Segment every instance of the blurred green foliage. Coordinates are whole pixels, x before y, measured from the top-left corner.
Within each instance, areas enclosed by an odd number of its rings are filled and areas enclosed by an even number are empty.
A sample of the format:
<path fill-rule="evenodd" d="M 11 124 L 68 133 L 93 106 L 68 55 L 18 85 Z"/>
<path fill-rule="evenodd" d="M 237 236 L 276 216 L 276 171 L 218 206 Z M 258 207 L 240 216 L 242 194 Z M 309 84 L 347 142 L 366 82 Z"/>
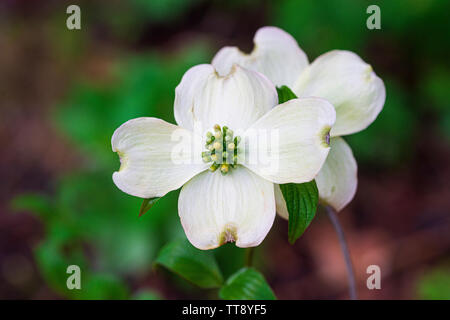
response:
<path fill-rule="evenodd" d="M 424 99 L 423 104 L 430 107 L 435 116 L 438 127 L 438 132 L 444 136 L 447 143 L 450 143 L 450 102 L 448 98 L 450 90 L 450 66 L 446 66 L 437 64 L 425 73 L 424 78 L 421 95 Z"/>
<path fill-rule="evenodd" d="M 124 277 L 138 279 L 149 272 L 160 248 L 174 238 L 185 237 L 178 218 L 177 209 L 178 191 L 172 192 L 156 202 L 148 213 L 138 218 L 142 200 L 124 194 L 113 184 L 111 175 L 120 165 L 117 155 L 112 152 L 110 141 L 114 130 L 124 122 L 130 119 L 143 116 L 157 117 L 173 123 L 173 103 L 175 88 L 185 71 L 191 66 L 208 61 L 211 55 L 205 45 L 197 44 L 172 56 L 154 54 L 129 57 L 112 66 L 112 81 L 101 84 L 85 80 L 77 83 L 54 115 L 55 123 L 62 133 L 75 143 L 83 158 L 83 169 L 64 176 L 56 182 L 55 193 L 52 197 L 36 194 L 23 194 L 13 201 L 14 209 L 34 212 L 44 223 L 46 231 L 45 238 L 35 251 L 37 263 L 48 284 L 63 296 L 79 299 L 138 299 L 161 297 L 157 294 L 131 294 Z M 240 249 L 232 248 L 232 250 L 220 249 L 216 253 L 228 275 L 242 265 L 243 258 Z M 66 286 L 66 267 L 72 264 L 80 266 L 82 273 L 82 290 L 69 291 Z"/>
<path fill-rule="evenodd" d="M 111 151 L 110 139 L 115 129 L 129 119 L 144 116 L 157 117 L 173 123 L 174 90 L 186 70 L 197 63 L 209 63 L 214 53 L 203 43 L 198 42 L 178 52 L 169 54 L 153 50 L 144 54 L 130 53 L 124 54 L 109 65 L 110 75 L 102 82 L 89 79 L 76 80 L 64 101 L 56 108 L 52 118 L 62 134 L 68 138 L 82 157 L 79 169 L 54 181 L 54 191 L 51 197 L 37 194 L 24 194 L 13 201 L 15 209 L 34 212 L 45 225 L 45 237 L 35 251 L 38 266 L 47 283 L 63 297 L 82 299 L 155 299 L 163 296 L 146 287 L 133 293 L 128 282 L 137 281 L 150 270 L 160 248 L 175 238 L 184 237 L 177 213 L 178 191 L 172 192 L 157 202 L 148 213 L 138 218 L 141 200 L 127 195 L 116 188 L 110 176 L 119 166 L 118 156 Z M 450 72 L 447 55 L 449 50 L 447 18 L 450 6 L 448 1 L 431 0 L 371 1 L 344 1 L 338 0 L 315 1 L 280 0 L 264 2 L 266 24 L 282 27 L 294 36 L 311 61 L 319 55 L 333 49 L 353 50 L 374 66 L 376 73 L 385 81 L 387 94 L 386 104 L 376 121 L 366 130 L 347 137 L 358 162 L 370 166 L 396 167 L 408 161 L 414 153 L 416 140 L 422 128 L 424 114 L 437 118 L 437 129 L 450 140 L 450 110 L 447 97 L 450 89 Z M 101 25 L 107 37 L 133 44 L 142 36 L 145 28 L 156 25 L 170 30 L 178 19 L 188 20 L 189 11 L 204 2 L 200 0 L 134 0 L 130 1 L 113 1 L 107 6 L 100 2 L 84 2 L 91 10 L 83 10 L 83 24 L 86 31 L 89 26 Z M 67 37 L 67 31 L 58 27 L 64 17 L 56 14 L 47 21 L 57 58 L 66 63 L 78 58 L 96 37 L 83 32 L 71 37 Z M 226 280 L 243 266 L 243 250 L 226 245 L 213 251 Z M 426 298 L 449 297 L 448 273 L 436 272 L 425 278 L 420 286 L 420 296 Z M 70 291 L 66 288 L 66 267 L 72 264 L 80 265 L 82 272 L 82 286 L 86 290 Z M 368 30 L 365 26 L 367 16 L 366 9 L 369 4 L 378 4 L 381 8 L 381 30 Z M 227 9 L 245 6 L 261 10 L 261 2 L 252 0 L 242 1 L 233 0 Z M 385 42 L 391 51 L 377 51 Z"/>
<path fill-rule="evenodd" d="M 408 106 L 409 102 L 403 89 L 396 83 L 388 79 L 384 79 L 387 90 L 386 102 L 382 111 L 374 122 L 366 129 L 357 133 L 344 137 L 352 145 L 352 150 L 358 162 L 367 164 L 373 167 L 394 167 L 408 161 L 413 154 L 416 141 L 415 138 L 417 128 L 418 120 L 417 112 Z"/>
<path fill-rule="evenodd" d="M 90 26 L 101 25 L 105 27 L 104 31 L 109 35 L 127 42 L 132 42 L 138 40 L 142 35 L 145 28 L 149 25 L 164 25 L 167 27 L 177 22 L 177 20 L 186 18 L 186 15 L 197 6 L 202 3 L 202 0 L 131 0 L 127 1 L 117 0 L 109 0 L 107 5 L 101 1 L 94 1 L 84 0 L 79 4 L 81 8 L 89 8 L 82 11 L 84 23 Z"/>
<path fill-rule="evenodd" d="M 185 11 L 192 7 L 196 4 L 200 2 L 199 0 L 154 0 L 150 1 L 146 0 L 131 0 L 133 7 L 138 15 L 141 11 L 141 15 L 147 18 L 153 19 L 154 21 L 169 20 L 173 20 L 179 17 Z"/>
<path fill-rule="evenodd" d="M 411 45 L 414 49 L 410 54 L 416 56 L 425 57 L 439 57 L 444 59 L 450 45 L 446 40 L 448 32 L 448 25 L 447 18 L 450 7 L 449 1 L 433 0 L 405 0 L 389 1 L 385 0 L 365 1 L 358 1 L 324 0 L 319 2 L 315 1 L 281 0 L 277 1 L 271 1 L 269 19 L 274 25 L 281 27 L 293 35 L 307 54 L 310 59 L 332 49 L 344 49 L 362 53 L 370 42 L 376 40 L 400 42 L 403 47 Z M 366 20 L 368 16 L 365 11 L 369 5 L 379 5 L 381 13 L 381 30 L 370 30 L 366 28 Z"/>

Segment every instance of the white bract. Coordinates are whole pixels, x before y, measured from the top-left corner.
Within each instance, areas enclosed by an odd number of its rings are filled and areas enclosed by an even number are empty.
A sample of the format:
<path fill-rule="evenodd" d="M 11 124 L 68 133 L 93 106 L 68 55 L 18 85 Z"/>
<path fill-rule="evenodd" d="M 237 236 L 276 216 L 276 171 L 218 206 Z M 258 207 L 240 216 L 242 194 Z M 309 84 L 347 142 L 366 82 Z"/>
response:
<path fill-rule="evenodd" d="M 212 65 L 198 65 L 187 71 L 176 89 L 174 110 L 177 126 L 155 118 L 138 118 L 126 122 L 115 131 L 112 138 L 112 148 L 121 158 L 121 168 L 113 174 L 114 183 L 124 192 L 142 198 L 160 197 L 182 186 L 178 203 L 178 210 L 182 225 L 190 242 L 199 249 L 212 249 L 232 240 L 240 247 L 258 246 L 272 227 L 276 211 L 274 183 L 301 183 L 314 179 L 322 166 L 329 152 L 329 132 L 335 121 L 335 110 L 329 102 L 320 98 L 295 99 L 279 105 L 275 86 L 263 75 L 236 65 L 221 77 Z"/>
<path fill-rule="evenodd" d="M 336 110 L 336 122 L 331 131 L 331 150 L 323 167 L 316 178 L 320 198 L 323 203 L 330 205 L 339 211 L 351 201 L 356 191 L 357 183 L 357 165 L 350 147 L 340 136 L 351 134 L 363 130 L 374 121 L 384 105 L 386 92 L 383 82 L 373 71 L 371 66 L 363 61 L 358 55 L 348 51 L 335 50 L 322 55 L 310 64 L 305 54 L 300 48 L 294 38 L 284 31 L 275 27 L 264 27 L 258 30 L 254 38 L 254 50 L 249 54 L 242 53 L 237 47 L 224 47 L 215 56 L 212 63 L 220 74 L 226 74 L 235 62 L 244 67 L 263 73 L 277 86 L 287 85 L 299 97 L 321 97 L 331 102 Z M 286 205 L 278 186 L 276 186 L 277 202 L 277 211 L 283 217 L 288 218 Z"/>

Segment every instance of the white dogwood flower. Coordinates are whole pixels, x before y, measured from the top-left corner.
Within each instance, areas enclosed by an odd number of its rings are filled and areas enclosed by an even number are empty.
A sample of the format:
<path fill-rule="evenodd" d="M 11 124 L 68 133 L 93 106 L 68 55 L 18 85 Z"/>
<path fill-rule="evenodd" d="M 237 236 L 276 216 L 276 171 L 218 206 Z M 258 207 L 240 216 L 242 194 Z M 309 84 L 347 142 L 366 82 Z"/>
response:
<path fill-rule="evenodd" d="M 335 110 L 329 102 L 320 98 L 295 99 L 279 105 L 275 87 L 264 75 L 235 65 L 225 76 L 220 76 L 212 65 L 198 65 L 188 70 L 177 87 L 174 108 L 177 126 L 155 118 L 137 118 L 124 123 L 113 133 L 112 148 L 121 158 L 121 168 L 113 174 L 113 180 L 119 189 L 131 195 L 143 198 L 161 197 L 171 191 L 182 187 L 178 202 L 178 210 L 182 225 L 190 242 L 199 249 L 212 249 L 232 240 L 240 247 L 258 246 L 265 237 L 272 225 L 276 214 L 274 183 L 300 183 L 312 180 L 317 175 L 329 152 L 329 131 L 335 121 Z M 268 133 L 276 133 L 277 140 L 275 144 L 258 143 Z M 257 154 L 267 154 L 266 163 L 250 160 Z"/>
<path fill-rule="evenodd" d="M 212 62 L 220 74 L 226 74 L 235 62 L 244 67 L 263 73 L 277 86 L 287 85 L 299 98 L 311 96 L 324 98 L 332 103 L 336 110 L 336 122 L 331 131 L 331 150 L 323 167 L 316 178 L 320 198 L 323 203 L 330 205 L 339 211 L 349 203 L 355 195 L 357 184 L 357 165 L 350 147 L 340 136 L 351 134 L 363 130 L 374 121 L 384 105 L 385 99 L 385 87 L 382 80 L 374 73 L 371 66 L 363 61 L 359 56 L 352 52 L 336 50 L 323 54 L 310 64 L 305 54 L 291 35 L 276 27 L 263 27 L 256 32 L 254 39 L 254 50 L 249 54 L 245 54 L 235 47 L 224 47 L 217 53 Z M 288 218 L 286 206 L 278 185 L 276 189 L 277 199 L 277 211 L 282 217 Z"/>

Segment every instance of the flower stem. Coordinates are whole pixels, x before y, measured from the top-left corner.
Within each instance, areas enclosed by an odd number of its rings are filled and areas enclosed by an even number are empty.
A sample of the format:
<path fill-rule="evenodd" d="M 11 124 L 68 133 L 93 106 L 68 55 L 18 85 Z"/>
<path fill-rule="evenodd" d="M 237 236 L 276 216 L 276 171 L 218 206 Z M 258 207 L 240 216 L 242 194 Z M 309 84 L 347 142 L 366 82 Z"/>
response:
<path fill-rule="evenodd" d="M 253 261 L 254 247 L 250 247 L 246 249 L 245 254 L 245 266 L 247 267 L 251 267 L 253 263 Z"/>
<path fill-rule="evenodd" d="M 340 224 L 337 216 L 334 210 L 330 206 L 326 206 L 327 213 L 336 231 L 341 247 L 346 265 L 347 272 L 348 276 L 349 290 L 349 295 L 351 300 L 357 300 L 356 282 L 355 279 L 354 272 L 349 250 L 345 238 L 343 230 Z"/>

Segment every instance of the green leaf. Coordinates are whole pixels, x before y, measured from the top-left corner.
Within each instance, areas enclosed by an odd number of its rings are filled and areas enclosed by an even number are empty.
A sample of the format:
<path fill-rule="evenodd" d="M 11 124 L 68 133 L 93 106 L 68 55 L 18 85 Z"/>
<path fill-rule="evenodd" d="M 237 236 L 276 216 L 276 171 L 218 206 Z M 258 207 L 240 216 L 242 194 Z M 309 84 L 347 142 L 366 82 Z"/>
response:
<path fill-rule="evenodd" d="M 215 259 L 211 252 L 198 250 L 194 247 L 185 239 L 181 239 L 168 244 L 162 248 L 156 260 L 156 263 L 161 265 L 196 285 L 203 288 L 217 288 L 221 286 L 223 282 L 223 278 L 221 272 Z"/>
<path fill-rule="evenodd" d="M 229 278 L 219 292 L 219 298 L 227 300 L 275 300 L 276 298 L 272 290 L 262 274 L 253 268 L 242 268 Z"/>
<path fill-rule="evenodd" d="M 304 232 L 311 222 L 315 215 L 317 209 L 318 199 L 318 191 L 315 179 L 309 182 L 300 184 L 289 183 L 280 185 L 283 196 L 286 202 L 289 215 L 288 228 L 288 238 L 290 243 L 293 244 Z"/>
<path fill-rule="evenodd" d="M 161 198 L 159 197 L 154 197 L 156 198 L 144 199 L 144 200 L 141 206 L 139 213 L 139 217 L 141 216 L 150 210 L 155 203 Z"/>
<path fill-rule="evenodd" d="M 78 265 L 82 270 L 82 284 L 85 271 L 87 268 L 87 261 L 83 254 L 83 249 L 74 236 L 73 231 L 63 225 L 54 223 L 48 227 L 46 238 L 34 250 L 34 254 L 36 263 L 40 271 L 41 276 L 45 279 L 47 284 L 56 292 L 67 297 L 72 297 L 77 290 L 68 290 L 66 283 L 68 276 L 66 272 L 69 265 Z"/>
<path fill-rule="evenodd" d="M 285 86 L 281 86 L 276 88 L 278 95 L 279 104 L 281 104 L 292 99 L 296 99 L 297 97 L 292 91 L 289 87 Z"/>

